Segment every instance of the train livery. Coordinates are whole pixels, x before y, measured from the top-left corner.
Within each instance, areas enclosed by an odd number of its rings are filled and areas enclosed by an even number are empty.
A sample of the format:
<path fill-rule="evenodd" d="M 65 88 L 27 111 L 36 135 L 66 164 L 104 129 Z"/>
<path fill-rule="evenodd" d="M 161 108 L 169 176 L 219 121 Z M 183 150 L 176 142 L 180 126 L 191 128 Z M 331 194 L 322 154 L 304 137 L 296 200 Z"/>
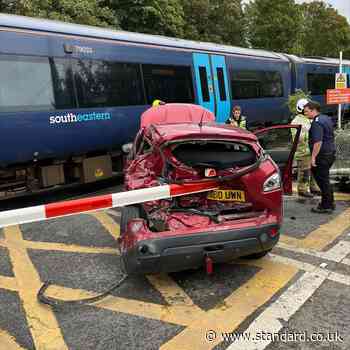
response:
<path fill-rule="evenodd" d="M 213 112 L 218 122 L 224 122 L 228 117 L 233 105 L 239 103 L 248 119 L 248 126 L 287 123 L 290 117 L 286 102 L 289 94 L 298 89 L 311 92 L 314 98 L 320 102 L 329 115 L 335 114 L 335 107 L 324 106 L 325 89 L 334 87 L 334 76 L 338 69 L 337 60 L 325 58 L 306 58 L 272 52 L 119 31 L 32 18 L 0 14 L 0 195 L 0 199 L 62 185 L 93 182 L 111 177 L 122 170 L 122 145 L 132 140 L 139 128 L 139 116 L 156 99 L 172 102 L 197 103 Z M 345 69 L 349 69 L 350 61 L 344 61 Z"/>

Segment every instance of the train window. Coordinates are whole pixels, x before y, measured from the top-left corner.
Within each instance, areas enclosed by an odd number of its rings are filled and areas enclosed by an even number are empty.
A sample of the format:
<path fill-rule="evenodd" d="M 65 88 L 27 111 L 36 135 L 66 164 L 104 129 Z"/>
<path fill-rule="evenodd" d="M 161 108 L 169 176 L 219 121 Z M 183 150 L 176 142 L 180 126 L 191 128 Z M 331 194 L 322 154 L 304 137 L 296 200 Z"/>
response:
<path fill-rule="evenodd" d="M 73 65 L 74 77 L 77 93 L 79 107 L 87 108 L 88 107 L 109 107 L 116 106 L 139 105 L 145 104 L 143 93 L 141 86 L 141 78 L 139 65 L 135 64 L 120 63 L 103 61 L 83 60 L 76 60 Z"/>
<path fill-rule="evenodd" d="M 150 104 L 157 98 L 166 102 L 171 102 L 190 103 L 194 102 L 194 95 L 193 90 L 191 70 L 189 67 L 179 66 L 172 66 L 154 65 L 144 64 L 142 68 L 147 99 L 147 103 Z"/>
<path fill-rule="evenodd" d="M 334 89 L 335 85 L 335 76 L 334 74 L 330 74 L 324 73 L 326 74 L 318 73 L 308 73 L 307 76 L 307 83 L 308 89 L 311 93 L 311 95 L 321 95 L 326 94 L 326 90 L 329 89 Z"/>
<path fill-rule="evenodd" d="M 274 71 L 251 71 L 247 70 L 237 71 L 231 70 L 231 78 L 232 98 L 235 99 L 268 98 L 275 97 L 283 97 L 283 84 L 282 77 L 280 72 Z"/>
<path fill-rule="evenodd" d="M 202 66 L 199 67 L 199 72 L 201 88 L 203 101 L 206 102 L 210 101 L 209 91 L 208 87 L 208 83 L 206 67 Z"/>
<path fill-rule="evenodd" d="M 226 96 L 225 82 L 224 77 L 224 73 L 223 68 L 219 67 L 221 68 L 217 68 L 217 73 L 219 89 L 220 99 L 222 101 L 226 101 L 227 97 Z"/>
<path fill-rule="evenodd" d="M 50 66 L 48 58 L 43 58 L 23 56 L 10 56 L 4 55 L 0 57 L 0 112 L 50 110 L 55 108 L 54 95 L 51 72 Z"/>
<path fill-rule="evenodd" d="M 73 79 L 71 65 L 69 60 L 65 59 L 49 58 L 53 83 L 54 92 L 55 96 L 55 109 L 66 109 L 75 108 L 76 106 L 75 96 L 73 86 Z"/>

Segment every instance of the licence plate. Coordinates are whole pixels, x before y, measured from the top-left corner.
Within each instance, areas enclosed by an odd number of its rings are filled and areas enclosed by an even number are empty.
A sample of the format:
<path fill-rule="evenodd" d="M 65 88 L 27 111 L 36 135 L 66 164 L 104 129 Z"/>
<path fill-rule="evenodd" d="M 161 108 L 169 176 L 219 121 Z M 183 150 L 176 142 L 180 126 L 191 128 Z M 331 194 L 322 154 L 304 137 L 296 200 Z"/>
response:
<path fill-rule="evenodd" d="M 210 192 L 209 192 L 207 196 L 207 198 L 211 200 L 222 201 L 228 201 L 245 202 L 245 193 L 244 191 L 236 190 L 214 190 Z"/>

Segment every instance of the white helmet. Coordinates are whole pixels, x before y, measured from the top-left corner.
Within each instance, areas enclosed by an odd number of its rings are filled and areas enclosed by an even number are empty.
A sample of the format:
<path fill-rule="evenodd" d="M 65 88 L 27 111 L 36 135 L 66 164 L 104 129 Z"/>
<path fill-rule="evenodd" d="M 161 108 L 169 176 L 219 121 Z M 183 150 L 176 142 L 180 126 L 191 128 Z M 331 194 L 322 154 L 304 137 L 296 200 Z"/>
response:
<path fill-rule="evenodd" d="M 302 113 L 306 104 L 309 102 L 306 98 L 301 98 L 303 99 L 299 99 L 297 102 L 296 108 L 297 112 Z"/>

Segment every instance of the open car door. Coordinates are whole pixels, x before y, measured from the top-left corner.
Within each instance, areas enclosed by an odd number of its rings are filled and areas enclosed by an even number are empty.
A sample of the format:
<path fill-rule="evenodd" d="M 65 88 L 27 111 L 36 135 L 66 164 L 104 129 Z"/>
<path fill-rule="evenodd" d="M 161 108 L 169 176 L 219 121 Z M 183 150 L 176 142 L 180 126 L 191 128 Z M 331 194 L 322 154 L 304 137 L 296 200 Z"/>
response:
<path fill-rule="evenodd" d="M 254 131 L 254 133 L 257 137 L 260 144 L 271 157 L 280 169 L 284 192 L 286 194 L 292 194 L 292 171 L 294 155 L 297 148 L 298 143 L 301 131 L 301 125 L 279 125 Z M 295 132 L 295 137 L 293 138 L 292 132 L 293 128 Z"/>

